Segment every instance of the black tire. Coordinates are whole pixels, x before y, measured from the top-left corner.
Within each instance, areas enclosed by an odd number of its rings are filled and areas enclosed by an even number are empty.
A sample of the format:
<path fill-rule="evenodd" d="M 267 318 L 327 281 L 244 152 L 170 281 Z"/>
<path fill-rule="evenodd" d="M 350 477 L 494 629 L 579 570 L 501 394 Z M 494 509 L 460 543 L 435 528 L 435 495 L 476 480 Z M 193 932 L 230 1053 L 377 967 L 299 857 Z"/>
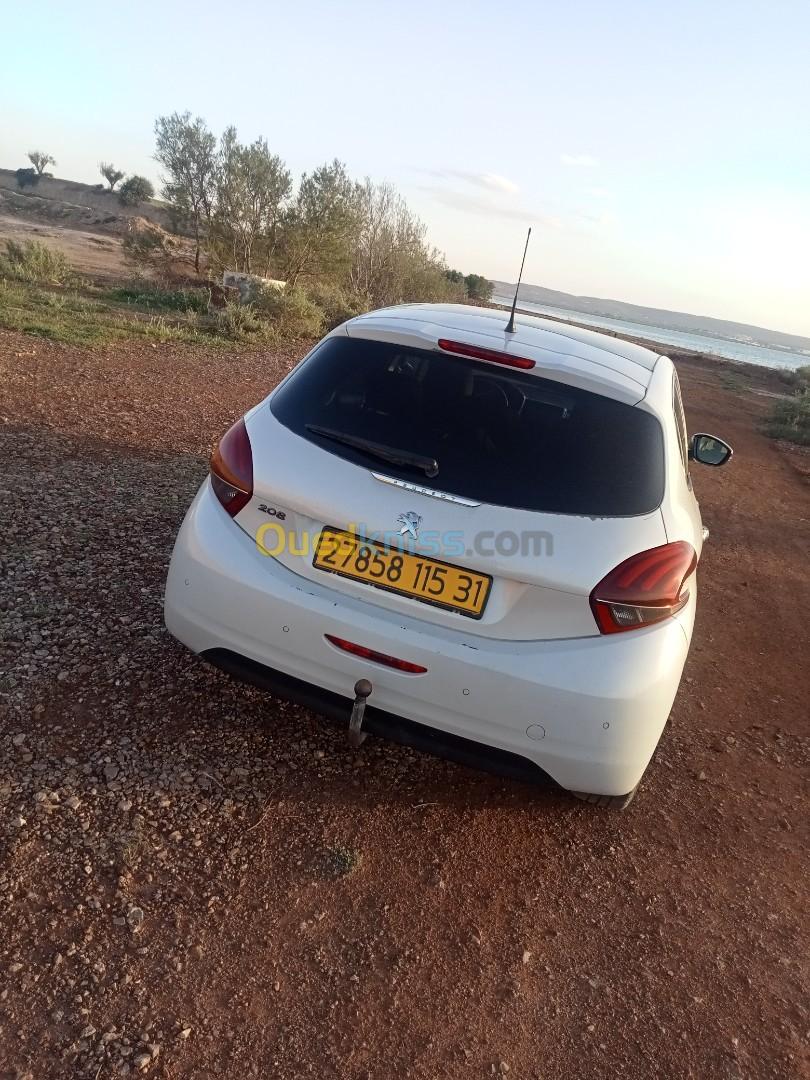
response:
<path fill-rule="evenodd" d="M 617 810 L 621 810 L 627 807 L 632 801 L 638 789 L 638 784 L 629 793 L 619 796 L 612 796 L 573 791 L 569 793 L 578 799 L 602 808 L 607 808 Z"/>

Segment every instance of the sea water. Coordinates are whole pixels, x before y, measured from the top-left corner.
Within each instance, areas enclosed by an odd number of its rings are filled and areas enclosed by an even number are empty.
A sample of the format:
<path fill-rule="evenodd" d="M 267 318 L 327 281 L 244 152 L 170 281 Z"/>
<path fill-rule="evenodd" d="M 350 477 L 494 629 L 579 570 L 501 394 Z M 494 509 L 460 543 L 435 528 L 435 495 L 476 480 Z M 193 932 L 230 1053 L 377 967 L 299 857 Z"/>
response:
<path fill-rule="evenodd" d="M 788 349 L 768 347 L 742 341 L 705 334 L 685 332 L 651 325 L 622 320 L 532 303 L 519 298 L 518 309 L 567 321 L 613 331 L 626 336 L 643 339 L 649 342 L 697 351 L 736 361 L 750 363 L 773 368 L 795 369 L 803 365 L 810 365 L 810 352 L 796 352 Z M 510 307 L 513 298 L 495 294 L 491 302 Z"/>

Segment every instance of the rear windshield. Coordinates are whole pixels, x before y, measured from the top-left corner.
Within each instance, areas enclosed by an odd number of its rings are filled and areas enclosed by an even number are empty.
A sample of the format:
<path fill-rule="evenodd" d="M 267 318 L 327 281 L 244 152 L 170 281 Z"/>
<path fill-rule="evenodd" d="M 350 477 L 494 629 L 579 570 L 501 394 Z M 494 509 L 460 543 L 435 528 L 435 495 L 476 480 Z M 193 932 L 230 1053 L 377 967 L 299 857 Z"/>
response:
<path fill-rule="evenodd" d="M 335 337 L 324 341 L 271 400 L 272 413 L 284 426 L 333 454 L 383 474 L 484 503 L 543 512 L 597 516 L 628 516 L 650 512 L 661 503 L 664 481 L 663 435 L 659 422 L 651 414 L 591 392 L 480 361 L 381 342 Z"/>

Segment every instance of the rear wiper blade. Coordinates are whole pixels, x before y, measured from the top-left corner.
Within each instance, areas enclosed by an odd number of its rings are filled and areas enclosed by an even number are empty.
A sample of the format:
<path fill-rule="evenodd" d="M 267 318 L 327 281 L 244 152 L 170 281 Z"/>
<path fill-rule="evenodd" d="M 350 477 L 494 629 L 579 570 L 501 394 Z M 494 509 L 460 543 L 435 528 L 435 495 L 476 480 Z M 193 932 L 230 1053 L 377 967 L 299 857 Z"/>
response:
<path fill-rule="evenodd" d="M 435 458 L 428 457 L 376 443 L 369 440 L 333 429 L 312 424 L 306 424 L 306 429 L 315 434 L 360 450 L 387 462 L 421 470 L 430 478 L 435 477 L 439 471 L 438 463 Z"/>

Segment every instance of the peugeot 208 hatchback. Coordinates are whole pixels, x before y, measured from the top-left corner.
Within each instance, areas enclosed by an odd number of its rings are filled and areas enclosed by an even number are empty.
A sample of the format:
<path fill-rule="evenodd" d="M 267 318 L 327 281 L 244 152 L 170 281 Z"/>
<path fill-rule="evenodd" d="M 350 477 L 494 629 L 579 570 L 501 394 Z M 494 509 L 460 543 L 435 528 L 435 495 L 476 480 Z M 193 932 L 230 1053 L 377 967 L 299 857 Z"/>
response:
<path fill-rule="evenodd" d="M 635 344 L 543 319 L 520 316 L 511 334 L 500 311 L 453 305 L 407 305 L 355 317 L 326 336 L 275 390 L 224 434 L 177 537 L 166 585 L 165 616 L 168 631 L 195 652 L 229 672 L 343 720 L 358 742 L 367 730 L 506 772 L 534 771 L 587 800 L 617 807 L 630 801 L 661 735 L 679 683 L 692 634 L 703 529 L 689 474 L 690 458 L 720 466 L 732 450 L 713 435 L 687 437 L 677 377 L 671 360 Z"/>

